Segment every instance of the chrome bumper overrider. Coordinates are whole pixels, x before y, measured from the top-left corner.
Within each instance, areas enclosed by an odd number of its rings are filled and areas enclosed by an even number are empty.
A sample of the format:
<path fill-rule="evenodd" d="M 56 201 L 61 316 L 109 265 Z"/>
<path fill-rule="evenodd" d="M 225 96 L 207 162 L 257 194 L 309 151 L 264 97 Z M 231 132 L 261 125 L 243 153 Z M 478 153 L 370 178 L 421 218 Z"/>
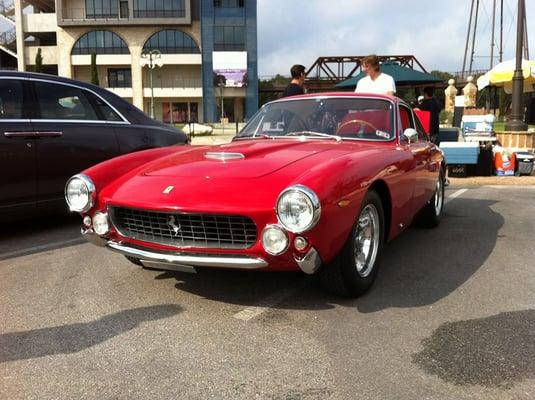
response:
<path fill-rule="evenodd" d="M 317 272 L 320 267 L 322 263 L 321 258 L 315 248 L 311 247 L 304 257 L 300 258 L 301 259 L 295 258 L 295 259 L 301 270 L 305 273 L 311 275 Z"/>

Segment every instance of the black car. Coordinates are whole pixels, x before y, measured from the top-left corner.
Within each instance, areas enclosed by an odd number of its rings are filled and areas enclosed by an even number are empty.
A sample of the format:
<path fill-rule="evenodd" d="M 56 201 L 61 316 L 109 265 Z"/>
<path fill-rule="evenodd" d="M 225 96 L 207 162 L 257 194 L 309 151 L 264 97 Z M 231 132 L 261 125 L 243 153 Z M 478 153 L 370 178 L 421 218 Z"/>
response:
<path fill-rule="evenodd" d="M 103 88 L 90 84 L 50 75 L 0 70 L 0 219 L 34 215 L 65 210 L 63 192 L 67 179 L 78 172 L 107 159 L 123 154 L 151 148 L 188 143 L 188 137 L 181 131 L 153 120 L 131 104 Z"/>

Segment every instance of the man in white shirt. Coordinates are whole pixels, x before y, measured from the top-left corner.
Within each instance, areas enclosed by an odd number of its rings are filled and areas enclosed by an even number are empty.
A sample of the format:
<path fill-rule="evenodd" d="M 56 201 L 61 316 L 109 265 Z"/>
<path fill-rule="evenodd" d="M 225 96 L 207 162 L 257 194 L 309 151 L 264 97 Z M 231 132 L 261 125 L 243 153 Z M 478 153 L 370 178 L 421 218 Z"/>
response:
<path fill-rule="evenodd" d="M 360 80 L 357 84 L 355 91 L 355 93 L 368 93 L 394 95 L 396 91 L 395 82 L 391 76 L 381 72 L 380 69 L 379 58 L 375 55 L 371 55 L 364 58 L 362 62 L 362 69 L 368 75 Z"/>

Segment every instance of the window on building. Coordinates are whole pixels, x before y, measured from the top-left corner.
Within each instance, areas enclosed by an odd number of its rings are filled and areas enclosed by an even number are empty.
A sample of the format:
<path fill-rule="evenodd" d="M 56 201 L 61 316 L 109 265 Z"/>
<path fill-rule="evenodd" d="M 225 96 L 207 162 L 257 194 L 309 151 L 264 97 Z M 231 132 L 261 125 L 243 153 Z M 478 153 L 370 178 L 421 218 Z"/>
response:
<path fill-rule="evenodd" d="M 198 122 L 198 103 L 176 102 L 162 102 L 162 122 L 170 124 L 183 124 L 191 122 Z"/>
<path fill-rule="evenodd" d="M 185 17 L 185 0 L 134 0 L 133 5 L 134 18 L 162 18 L 181 17 Z"/>
<path fill-rule="evenodd" d="M 200 53 L 199 47 L 197 45 L 191 37 L 182 31 L 172 29 L 168 29 L 156 33 L 148 39 L 144 46 L 144 50 L 158 50 L 164 54 L 196 54 Z"/>
<path fill-rule="evenodd" d="M 243 8 L 244 6 L 244 0 L 214 0 L 214 7 L 219 8 Z"/>
<path fill-rule="evenodd" d="M 23 108 L 23 95 L 22 82 L 15 80 L 0 80 L 0 119 L 18 119 L 22 118 Z"/>
<path fill-rule="evenodd" d="M 129 49 L 125 42 L 116 34 L 110 31 L 102 31 L 91 31 L 80 37 L 73 47 L 72 52 L 73 55 L 102 54 L 129 54 Z"/>
<path fill-rule="evenodd" d="M 128 88 L 132 87 L 131 69 L 127 68 L 109 68 L 108 71 L 108 87 L 113 88 Z"/>
<path fill-rule="evenodd" d="M 245 51 L 245 27 L 241 26 L 214 26 L 214 49 L 217 51 Z"/>
<path fill-rule="evenodd" d="M 82 89 L 70 86 L 36 81 L 34 84 L 36 91 L 39 104 L 41 119 L 64 120 L 98 120 L 96 113 Z"/>
<path fill-rule="evenodd" d="M 86 18 L 93 18 L 97 19 L 102 18 L 118 18 L 118 0 L 85 0 L 86 14 Z"/>

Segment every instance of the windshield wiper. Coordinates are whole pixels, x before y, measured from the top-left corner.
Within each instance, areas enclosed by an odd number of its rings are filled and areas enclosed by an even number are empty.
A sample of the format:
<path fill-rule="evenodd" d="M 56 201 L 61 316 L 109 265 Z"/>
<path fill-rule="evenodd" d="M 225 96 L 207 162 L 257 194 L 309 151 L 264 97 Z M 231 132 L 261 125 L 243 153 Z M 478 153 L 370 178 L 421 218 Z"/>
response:
<path fill-rule="evenodd" d="M 342 139 L 340 136 L 323 133 L 314 131 L 305 130 L 303 131 L 299 131 L 287 133 L 285 136 L 316 136 L 330 138 L 334 139 L 337 141 L 341 141 Z"/>

